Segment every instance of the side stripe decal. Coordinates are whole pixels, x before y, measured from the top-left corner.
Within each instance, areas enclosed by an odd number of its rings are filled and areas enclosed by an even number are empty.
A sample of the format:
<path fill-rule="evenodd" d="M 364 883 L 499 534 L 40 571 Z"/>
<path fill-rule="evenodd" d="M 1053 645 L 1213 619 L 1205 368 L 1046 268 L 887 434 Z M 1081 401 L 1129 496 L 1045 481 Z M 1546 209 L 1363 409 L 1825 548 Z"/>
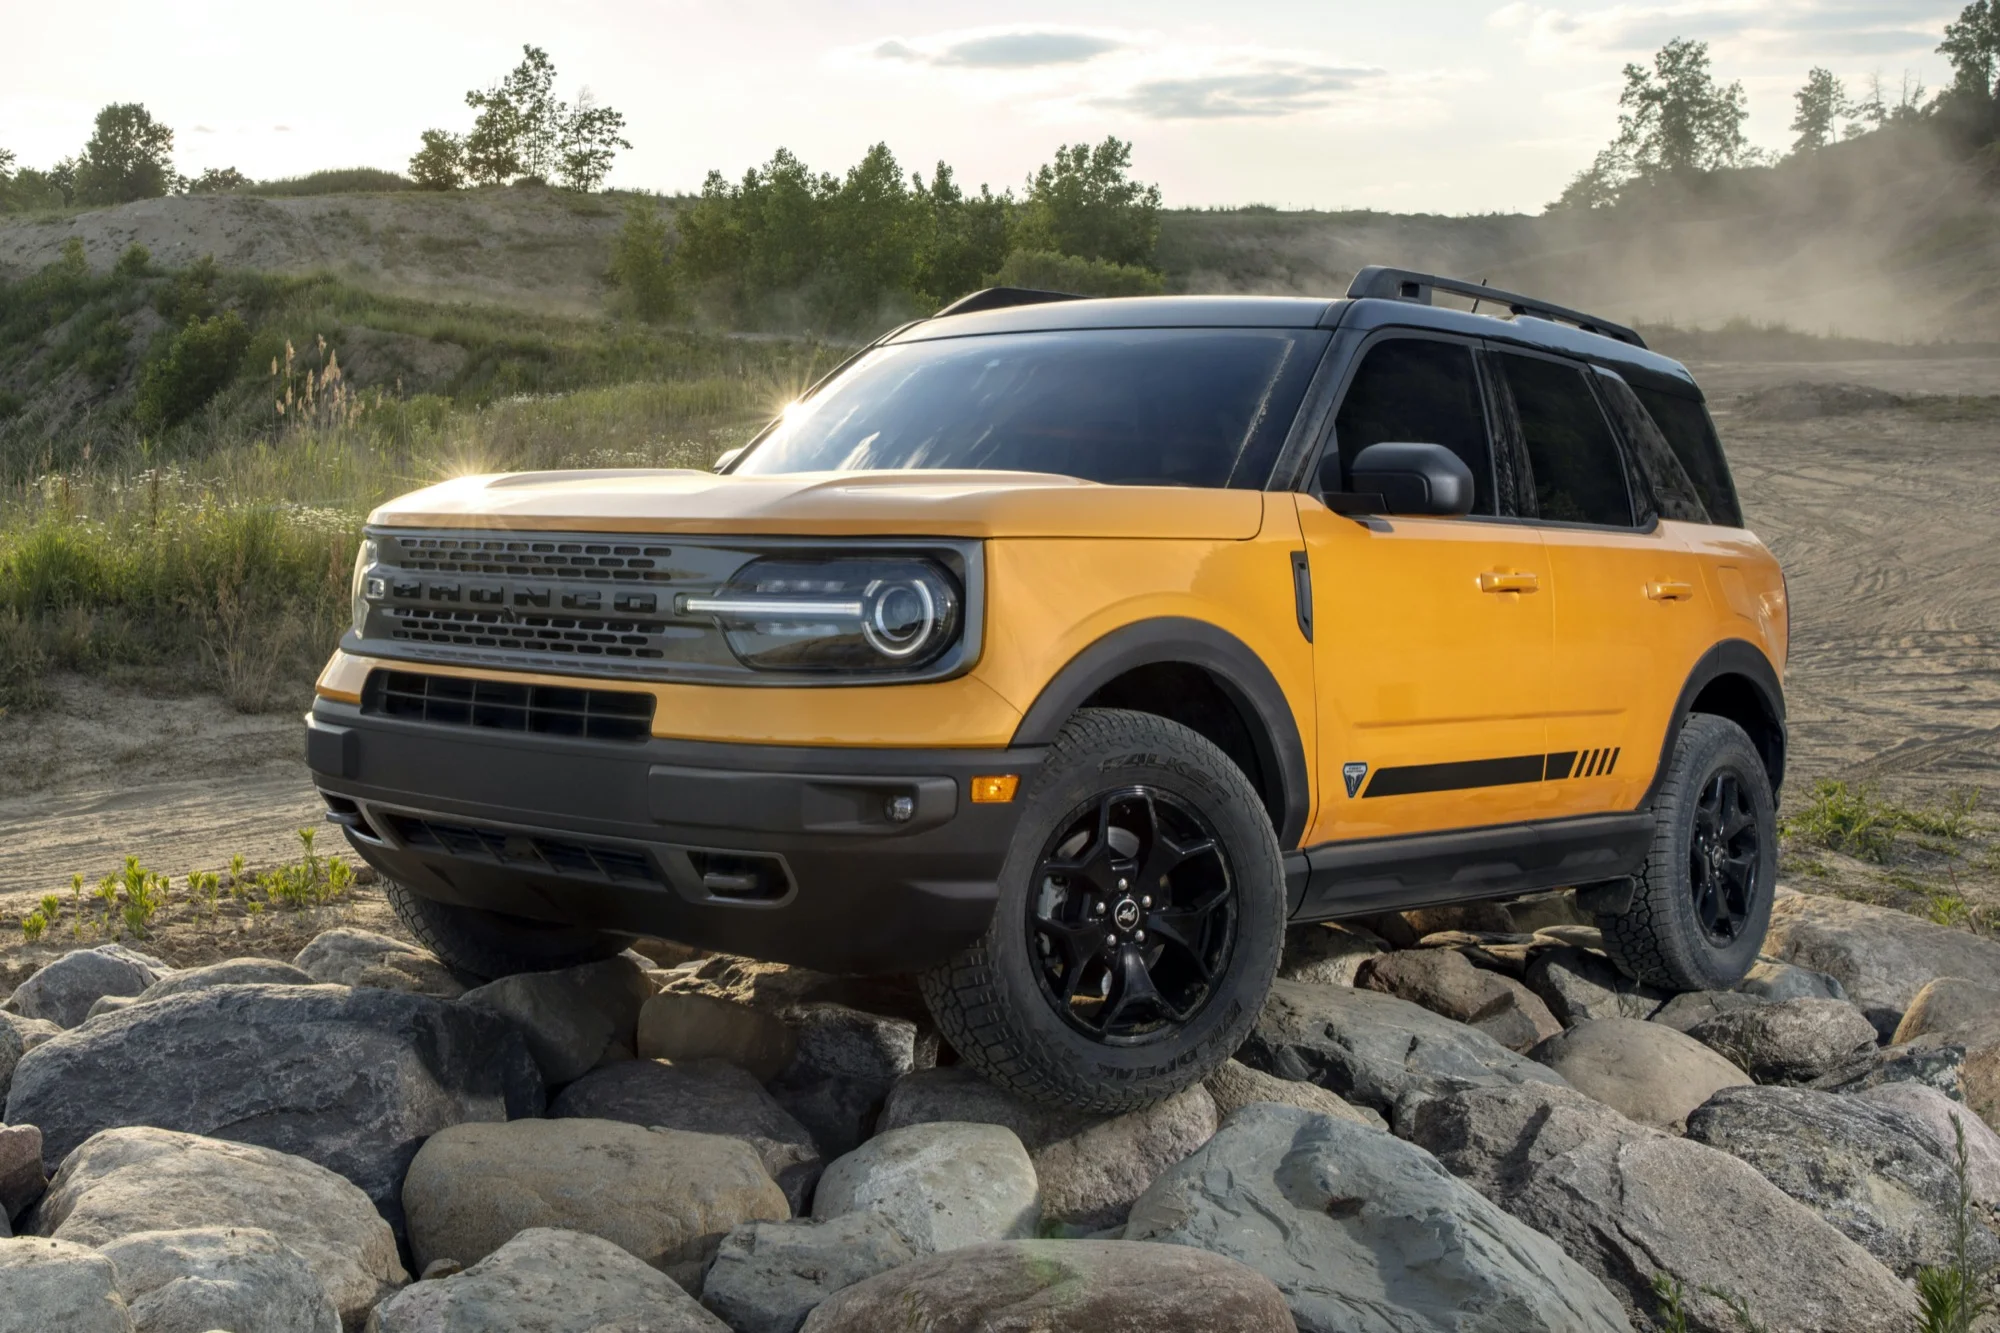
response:
<path fill-rule="evenodd" d="M 1623 749 L 1608 748 L 1385 768 L 1374 772 L 1361 796 L 1365 798 L 1421 794 L 1610 775 Z"/>

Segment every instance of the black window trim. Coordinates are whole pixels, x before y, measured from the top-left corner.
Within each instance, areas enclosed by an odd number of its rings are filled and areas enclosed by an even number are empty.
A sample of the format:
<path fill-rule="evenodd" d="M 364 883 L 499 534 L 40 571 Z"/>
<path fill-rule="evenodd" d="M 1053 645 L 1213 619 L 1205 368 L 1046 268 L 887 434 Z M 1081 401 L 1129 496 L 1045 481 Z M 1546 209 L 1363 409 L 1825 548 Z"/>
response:
<path fill-rule="evenodd" d="M 1602 398 L 1592 373 L 1603 370 L 1597 364 L 1516 344 L 1482 339 L 1487 354 L 1510 354 L 1553 362 L 1583 372 L 1589 391 L 1617 451 L 1629 498 L 1633 501 L 1635 520 L 1643 513 L 1643 520 L 1629 525 L 1604 524 L 1543 518 L 1540 514 L 1508 516 L 1502 521 L 1555 529 L 1650 535 L 1658 531 L 1661 523 L 1656 500 L 1630 456 L 1628 446 Z M 1508 397 L 1507 429 L 1510 435 L 1508 443 L 1526 481 L 1525 496 L 1535 497 L 1532 463 L 1519 428 L 1518 408 L 1512 401 L 1512 392 L 1499 369 L 1482 366 L 1483 370 Z"/>

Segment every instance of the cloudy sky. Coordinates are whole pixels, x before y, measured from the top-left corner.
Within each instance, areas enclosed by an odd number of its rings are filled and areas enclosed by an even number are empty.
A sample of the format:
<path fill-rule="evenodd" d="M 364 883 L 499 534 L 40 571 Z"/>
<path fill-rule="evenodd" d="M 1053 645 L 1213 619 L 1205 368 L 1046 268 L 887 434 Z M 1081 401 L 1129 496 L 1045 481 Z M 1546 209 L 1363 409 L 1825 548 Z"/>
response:
<path fill-rule="evenodd" d="M 466 128 L 465 90 L 497 80 L 530 41 L 550 51 L 566 98 L 582 87 L 627 114 L 633 150 L 620 158 L 612 184 L 672 191 L 696 188 L 710 167 L 735 175 L 784 144 L 819 169 L 841 169 L 882 139 L 908 168 L 950 160 L 964 181 L 1014 186 L 1059 143 L 1115 134 L 1135 142 L 1135 168 L 1180 207 L 1246 203 L 1460 213 L 1539 209 L 1613 132 L 1620 67 L 1678 35 L 1708 40 L 1720 75 L 1745 83 L 1753 141 L 1774 148 L 1787 142 L 1792 93 L 1812 65 L 1828 65 L 1856 90 L 1874 73 L 1894 92 L 1906 75 L 1938 85 L 1946 69 L 1934 49 L 1959 0 L 1703 0 L 1602 4 L 1571 0 L 1408 0 L 1394 5 L 1325 0 L 974 3 L 900 0 L 543 0 L 358 0 L 342 5 L 248 3 L 243 0 L 93 0 L 86 40 L 70 7 L 39 0 L 0 0 L 0 145 L 39 167 L 80 147 L 98 106 L 138 99 L 174 128 L 181 170 L 233 165 L 259 179 L 357 163 L 402 168 L 424 127 Z"/>

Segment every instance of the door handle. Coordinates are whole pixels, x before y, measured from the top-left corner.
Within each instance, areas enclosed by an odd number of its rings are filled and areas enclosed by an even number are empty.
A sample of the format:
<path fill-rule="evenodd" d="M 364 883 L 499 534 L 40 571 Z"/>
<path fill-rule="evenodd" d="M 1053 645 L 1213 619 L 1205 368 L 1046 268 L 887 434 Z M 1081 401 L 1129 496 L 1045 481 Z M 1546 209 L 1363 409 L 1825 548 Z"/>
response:
<path fill-rule="evenodd" d="M 1692 598 L 1694 590 L 1692 584 L 1686 582 L 1669 580 L 1663 580 L 1646 583 L 1644 591 L 1647 598 L 1658 601 L 1686 600 Z"/>
<path fill-rule="evenodd" d="M 1531 572 L 1489 571 L 1478 574 L 1478 586 L 1482 592 L 1495 593 L 1528 593 L 1538 590 L 1538 575 Z"/>

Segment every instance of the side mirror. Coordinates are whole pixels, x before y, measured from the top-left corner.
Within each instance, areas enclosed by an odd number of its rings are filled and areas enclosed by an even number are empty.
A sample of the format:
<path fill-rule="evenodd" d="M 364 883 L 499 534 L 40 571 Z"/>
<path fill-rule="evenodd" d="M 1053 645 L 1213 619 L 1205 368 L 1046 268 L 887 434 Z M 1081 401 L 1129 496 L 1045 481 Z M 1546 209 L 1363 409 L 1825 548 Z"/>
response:
<path fill-rule="evenodd" d="M 718 473 L 724 472 L 744 452 L 745 446 L 739 446 L 721 453 L 714 461 L 711 470 Z"/>
<path fill-rule="evenodd" d="M 1382 495 L 1385 514 L 1459 517 L 1471 512 L 1475 481 L 1467 465 L 1449 449 L 1435 443 L 1383 442 L 1366 447 L 1354 459 L 1349 470 L 1351 492 Z"/>

